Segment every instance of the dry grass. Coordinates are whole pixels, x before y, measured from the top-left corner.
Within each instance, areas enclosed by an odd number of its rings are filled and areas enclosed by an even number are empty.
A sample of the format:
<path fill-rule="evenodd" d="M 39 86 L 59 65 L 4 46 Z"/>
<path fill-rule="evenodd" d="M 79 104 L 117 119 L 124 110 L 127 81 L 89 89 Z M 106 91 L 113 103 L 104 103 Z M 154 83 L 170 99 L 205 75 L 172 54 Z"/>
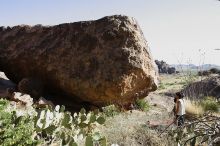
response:
<path fill-rule="evenodd" d="M 160 82 L 159 87 L 157 91 L 154 93 L 161 93 L 170 92 L 174 93 L 181 90 L 185 86 L 188 84 L 188 81 L 186 81 L 186 76 L 182 74 L 175 74 L 171 75 L 160 75 L 160 80 L 159 78 Z M 193 80 L 198 81 L 199 79 L 199 77 L 197 76 L 193 76 Z"/>
<path fill-rule="evenodd" d="M 198 116 L 202 115 L 207 112 L 210 111 L 214 114 L 216 115 L 220 115 L 219 114 L 218 108 L 220 105 L 213 100 L 209 99 L 205 99 L 197 101 L 196 100 L 194 101 L 195 100 L 186 99 L 185 102 L 186 111 L 186 115 L 193 116 L 199 115 Z"/>
<path fill-rule="evenodd" d="M 146 113 L 142 111 L 133 110 L 132 113 L 128 112 L 120 113 L 120 114 L 113 117 L 109 117 L 106 121 L 105 125 L 100 125 L 97 129 L 101 134 L 107 138 L 108 145 L 115 144 L 117 144 L 121 146 L 172 146 L 171 144 L 172 142 L 166 137 L 158 137 L 159 133 L 157 131 L 150 129 L 147 125 L 147 121 L 152 120 L 164 120 L 164 118 L 160 115 L 149 115 Z"/>
<path fill-rule="evenodd" d="M 166 92 L 172 90 L 178 91 L 179 90 L 183 87 L 184 83 L 183 80 L 183 76 L 179 75 L 161 75 L 160 78 L 160 84 L 159 89 L 155 92 L 161 93 Z"/>
<path fill-rule="evenodd" d="M 204 112 L 203 108 L 198 102 L 187 99 L 185 101 L 186 114 L 189 115 L 200 115 L 204 114 Z"/>

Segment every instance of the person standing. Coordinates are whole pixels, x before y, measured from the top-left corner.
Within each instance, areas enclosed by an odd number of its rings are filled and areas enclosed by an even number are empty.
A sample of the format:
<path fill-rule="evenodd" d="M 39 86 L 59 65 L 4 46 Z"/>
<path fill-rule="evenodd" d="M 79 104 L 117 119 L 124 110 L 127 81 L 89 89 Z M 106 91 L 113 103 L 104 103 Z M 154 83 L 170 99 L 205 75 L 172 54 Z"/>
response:
<path fill-rule="evenodd" d="M 185 119 L 185 100 L 182 98 L 184 97 L 182 93 L 181 92 L 177 92 L 175 97 L 176 101 L 175 106 L 175 111 L 177 126 L 181 126 L 184 125 Z"/>

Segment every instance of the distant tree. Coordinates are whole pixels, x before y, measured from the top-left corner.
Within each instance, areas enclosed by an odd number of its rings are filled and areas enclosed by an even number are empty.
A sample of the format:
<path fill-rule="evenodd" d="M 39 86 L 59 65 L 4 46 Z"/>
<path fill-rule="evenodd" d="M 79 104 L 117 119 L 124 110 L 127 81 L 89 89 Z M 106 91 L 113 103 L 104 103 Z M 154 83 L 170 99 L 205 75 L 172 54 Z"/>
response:
<path fill-rule="evenodd" d="M 210 71 L 211 73 L 216 74 L 220 72 L 220 70 L 216 68 L 211 68 Z"/>

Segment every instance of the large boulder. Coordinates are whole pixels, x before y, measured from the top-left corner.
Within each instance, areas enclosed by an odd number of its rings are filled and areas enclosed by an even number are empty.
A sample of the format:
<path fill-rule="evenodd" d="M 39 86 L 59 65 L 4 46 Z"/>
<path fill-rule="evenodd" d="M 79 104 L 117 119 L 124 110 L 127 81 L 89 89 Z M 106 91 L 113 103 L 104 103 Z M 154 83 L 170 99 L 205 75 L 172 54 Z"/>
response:
<path fill-rule="evenodd" d="M 39 25 L 33 26 L 28 26 L 0 27 L 0 67 L 12 81 L 18 82 L 25 78 L 29 80 L 26 82 L 30 84 L 29 79 L 36 79 L 43 83 L 45 87 L 44 91 L 58 93 L 62 93 L 75 99 L 97 105 L 116 103 L 124 105 L 132 102 L 137 98 L 141 98 L 147 96 L 149 92 L 157 89 L 157 72 L 155 69 L 153 60 L 142 32 L 135 19 L 125 16 L 116 15 L 107 17 L 94 21 L 90 21 L 62 24 L 54 26 L 43 26 Z"/>
<path fill-rule="evenodd" d="M 213 77 L 212 77 L 205 79 L 201 81 L 195 82 L 190 84 L 181 91 L 185 94 L 184 95 L 190 98 L 202 98 L 206 96 L 212 96 L 217 98 L 220 99 L 220 76 L 215 76 Z"/>

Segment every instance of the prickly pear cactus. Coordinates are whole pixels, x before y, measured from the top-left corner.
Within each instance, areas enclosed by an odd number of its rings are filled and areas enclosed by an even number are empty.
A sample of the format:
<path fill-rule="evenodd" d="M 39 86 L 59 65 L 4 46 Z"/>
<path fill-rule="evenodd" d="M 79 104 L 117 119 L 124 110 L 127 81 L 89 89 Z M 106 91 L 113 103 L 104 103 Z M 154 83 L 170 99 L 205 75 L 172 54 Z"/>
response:
<path fill-rule="evenodd" d="M 64 106 L 60 107 L 58 104 L 53 111 L 51 108 L 41 110 L 36 118 L 36 123 L 35 125 L 37 133 L 43 133 L 44 135 L 48 140 L 47 140 L 49 145 L 51 143 L 55 140 L 60 140 L 61 145 L 77 146 L 77 142 L 81 140 L 85 139 L 85 145 L 88 146 L 98 145 L 101 146 L 106 146 L 106 141 L 105 137 L 103 137 L 98 133 L 93 133 L 93 130 L 96 124 L 104 124 L 105 122 L 105 118 L 101 116 L 99 112 L 92 112 L 86 113 L 86 109 L 80 109 L 82 110 L 78 113 L 74 113 L 72 117 L 71 113 L 65 111 L 65 107 Z"/>

